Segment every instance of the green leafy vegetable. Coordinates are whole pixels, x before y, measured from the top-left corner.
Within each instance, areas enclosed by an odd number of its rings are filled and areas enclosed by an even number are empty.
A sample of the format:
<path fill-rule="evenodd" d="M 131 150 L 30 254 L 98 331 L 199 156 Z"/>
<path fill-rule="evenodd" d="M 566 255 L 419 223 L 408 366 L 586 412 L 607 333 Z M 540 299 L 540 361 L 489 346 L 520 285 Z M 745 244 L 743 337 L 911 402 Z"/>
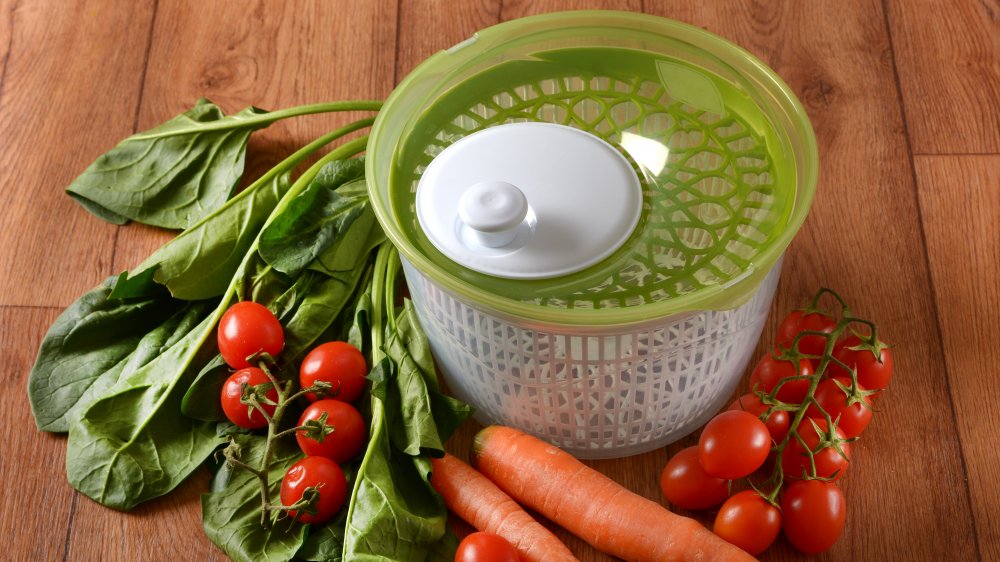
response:
<path fill-rule="evenodd" d="M 367 194 L 364 189 L 352 191 L 345 195 L 336 189 L 340 186 L 363 176 L 365 164 L 361 158 L 334 162 L 324 167 L 306 190 L 290 204 L 287 212 L 268 226 L 261 235 L 260 252 L 263 258 L 277 270 L 290 275 L 297 275 L 347 230 L 367 206 Z"/>
<path fill-rule="evenodd" d="M 252 106 L 235 115 L 225 117 L 220 107 L 202 98 L 193 108 L 150 130 L 133 135 L 100 157 L 66 189 L 72 197 L 103 219 L 120 224 L 132 220 L 166 228 L 186 228 L 224 203 L 236 188 L 243 171 L 246 144 L 253 130 L 269 125 L 272 120 L 261 119 L 267 113 Z"/>
<path fill-rule="evenodd" d="M 130 300 L 110 299 L 114 278 L 110 278 L 99 286 L 82 296 L 59 316 L 46 335 L 29 378 L 28 395 L 38 429 L 54 432 L 67 432 L 82 410 L 121 378 L 128 376 L 152 360 L 165 349 L 175 344 L 178 337 L 177 326 L 183 316 L 177 312 L 182 303 L 169 298 L 159 297 Z"/>
<path fill-rule="evenodd" d="M 151 361 L 119 381 L 89 406 L 78 421 L 70 426 L 66 462 L 68 479 L 75 488 L 102 504 L 121 510 L 129 510 L 137 504 L 169 492 L 203 462 L 220 443 L 213 423 L 197 421 L 182 415 L 180 405 L 186 379 L 188 383 L 194 375 L 187 367 L 197 360 L 198 353 L 217 320 L 217 315 L 205 315 L 211 308 L 204 303 L 195 303 L 187 308 L 175 331 L 184 336 Z"/>
<path fill-rule="evenodd" d="M 443 450 L 442 444 L 457 425 L 456 420 L 464 420 L 472 412 L 468 406 L 453 400 L 432 400 L 432 395 L 437 392 L 433 370 L 425 372 L 420 367 L 429 367 L 429 351 L 416 323 L 411 318 L 412 308 L 404 303 L 403 313 L 397 318 L 393 306 L 400 263 L 395 249 L 388 243 L 379 248 L 370 291 L 370 316 L 372 340 L 377 362 L 369 376 L 372 382 L 370 440 L 352 491 L 345 535 L 344 558 L 348 560 L 424 560 L 434 552 L 438 558 L 447 547 L 446 511 L 443 502 L 430 485 L 430 454 L 441 455 Z M 436 406 L 452 409 L 447 413 L 437 413 L 432 410 Z M 439 426 L 436 419 L 446 421 Z M 367 305 L 363 298 L 358 304 Z"/>
<path fill-rule="evenodd" d="M 248 138 L 253 131 L 265 127 L 278 120 L 305 114 L 354 109 L 379 109 L 379 102 L 351 102 L 310 105 L 277 112 L 265 112 L 252 106 L 234 115 L 225 116 L 219 107 L 205 99 L 200 99 L 193 108 L 152 129 L 131 136 L 97 159 L 67 189 L 68 194 L 101 219 L 120 224 L 131 220 L 165 228 L 185 229 L 221 206 L 232 195 L 242 175 Z"/>

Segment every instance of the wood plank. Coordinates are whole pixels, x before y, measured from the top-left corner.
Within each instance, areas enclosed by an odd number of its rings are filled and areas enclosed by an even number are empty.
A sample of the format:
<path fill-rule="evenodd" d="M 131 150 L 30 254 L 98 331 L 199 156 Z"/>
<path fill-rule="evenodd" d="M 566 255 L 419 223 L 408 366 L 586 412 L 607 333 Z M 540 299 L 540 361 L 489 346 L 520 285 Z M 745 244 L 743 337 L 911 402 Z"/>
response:
<path fill-rule="evenodd" d="M 65 480 L 65 437 L 38 431 L 35 426 L 26 394 L 21 394 L 27 387 L 28 376 L 46 328 L 58 315 L 59 309 L 30 307 L 24 308 L 0 307 L 0 349 L 4 349 L 7 383 L 18 391 L 13 400 L 8 400 L 0 413 L 0 422 L 5 429 L 3 461 L 0 465 L 0 495 L 4 503 L 0 513 L 0 535 L 5 537 L 5 552 L 14 554 L 10 559 L 35 560 L 60 560 L 63 556 L 68 527 L 76 500 L 75 493 Z"/>
<path fill-rule="evenodd" d="M 1000 231 L 995 227 L 1000 211 L 1000 155 L 988 156 L 929 156 L 916 159 L 915 164 L 923 221 L 928 243 L 929 258 L 938 312 L 941 323 L 950 392 L 955 404 L 955 421 L 961 438 L 970 495 L 974 510 L 978 540 L 983 560 L 1000 560 L 1000 523 L 995 516 L 1000 510 L 1000 483 L 996 476 L 996 427 L 1000 426 L 1000 412 L 992 401 L 1000 392 L 1000 379 L 995 374 L 995 366 L 1000 364 L 1000 351 L 996 344 L 1000 336 L 1000 327 L 992 318 L 1000 308 Z"/>
<path fill-rule="evenodd" d="M 820 157 L 820 181 L 809 218 L 787 252 L 784 272 L 770 321 L 773 327 L 788 310 L 802 305 L 822 285 L 839 291 L 857 313 L 878 323 L 884 339 L 894 344 L 897 376 L 869 430 L 856 445 L 853 467 L 842 483 L 849 504 L 846 535 L 820 559 L 838 560 L 913 559 L 975 559 L 970 507 L 964 493 L 963 474 L 951 403 L 940 399 L 947 393 L 933 304 L 920 229 L 916 197 L 890 59 L 888 37 L 880 4 L 871 2 L 811 2 L 780 4 L 740 3 L 676 3 L 658 13 L 700 25 L 749 49 L 779 73 L 803 102 L 816 131 Z M 774 560 L 800 558 L 783 539 L 766 556 Z M 929 473 L 941 484 L 914 495 L 912 483 L 926 481 Z M 906 517 L 884 517 L 886 507 Z M 928 448 L 925 435 L 934 434 L 934 447 Z M 912 411 L 923 412 L 917 422 Z"/>
<path fill-rule="evenodd" d="M 231 114 L 251 105 L 271 110 L 319 102 L 359 99 L 384 99 L 393 87 L 394 25 L 396 2 L 355 0 L 332 5 L 320 2 L 205 2 L 189 1 L 159 3 L 139 119 L 139 129 L 149 128 L 190 107 L 200 97 L 207 97 Z M 298 148 L 346 122 L 372 114 L 352 113 L 348 115 L 326 114 L 300 117 L 276 123 L 253 134 L 249 145 L 245 178 L 255 178 Z M 114 272 L 133 267 L 175 234 L 141 226 L 122 230 L 114 261 Z"/>
<path fill-rule="evenodd" d="M 90 2 L 43 1 L 20 4 L 5 2 L 2 17 L 7 38 L 2 89 L 0 93 L 0 135 L 5 147 L 0 157 L 0 168 L 6 169 L 0 201 L 5 211 L 0 218 L 0 268 L 7 276 L 0 288 L 0 304 L 65 306 L 109 274 L 116 228 L 93 217 L 63 193 L 63 189 L 95 158 L 133 131 L 152 11 L 150 3 L 136 3 L 123 6 Z"/>
<path fill-rule="evenodd" d="M 917 154 L 976 153 L 1000 153 L 1000 3 L 993 0 L 954 2 L 940 2 L 933 0 L 887 0 L 887 4 L 894 51 L 913 151 Z"/>

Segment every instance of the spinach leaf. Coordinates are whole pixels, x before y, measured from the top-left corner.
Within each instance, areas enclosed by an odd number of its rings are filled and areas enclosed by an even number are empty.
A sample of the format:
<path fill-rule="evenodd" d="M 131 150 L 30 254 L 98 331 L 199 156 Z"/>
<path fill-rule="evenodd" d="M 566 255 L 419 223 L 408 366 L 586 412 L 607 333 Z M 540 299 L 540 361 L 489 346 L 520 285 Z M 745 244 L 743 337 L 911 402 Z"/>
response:
<path fill-rule="evenodd" d="M 131 136 L 100 157 L 83 172 L 67 189 L 68 194 L 103 219 L 123 225 L 129 219 L 160 227 L 180 229 L 187 228 L 223 204 L 235 190 L 243 171 L 246 146 L 249 136 L 254 130 L 267 126 L 273 120 L 261 119 L 267 113 L 252 106 L 235 115 L 225 116 L 220 108 L 206 99 L 200 99 L 193 108 L 152 129 Z"/>
<path fill-rule="evenodd" d="M 184 395 L 181 402 L 181 410 L 185 415 L 198 420 L 223 422 L 227 419 L 222 407 L 220 398 L 224 384 L 232 372 L 220 354 L 203 367 Z"/>
<path fill-rule="evenodd" d="M 386 359 L 373 370 L 372 417 L 370 441 L 354 487 L 346 526 L 344 559 L 354 561 L 379 560 L 397 560 L 418 561 L 426 559 L 429 550 L 445 535 L 447 518 L 444 504 L 429 485 L 430 461 L 424 456 L 413 457 L 400 452 L 391 442 L 388 429 L 392 413 L 387 410 L 388 403 L 378 397 L 393 384 L 393 368 L 390 360 Z"/>
<path fill-rule="evenodd" d="M 277 203 L 290 187 L 289 173 L 282 173 L 269 177 L 265 177 L 239 194 L 217 210 L 161 247 L 134 270 L 140 273 L 118 284 L 140 285 L 131 291 L 141 294 L 157 288 L 151 282 L 165 286 L 176 299 L 198 300 L 221 295 L 229 285 L 237 269 Z M 146 272 L 152 271 L 152 279 Z"/>
<path fill-rule="evenodd" d="M 286 519 L 267 527 L 261 525 L 261 505 L 260 486 L 258 478 L 248 471 L 223 465 L 213 478 L 211 492 L 202 496 L 202 523 L 206 535 L 230 557 L 237 561 L 284 561 L 292 558 L 305 540 L 306 526 Z M 279 440 L 274 446 L 274 451 L 268 472 L 272 498 L 277 498 L 281 480 L 286 470 L 302 456 L 294 442 Z M 254 466 L 260 465 L 265 447 L 265 438 L 257 435 L 239 435 L 232 438 L 241 446 L 241 461 Z"/>
<path fill-rule="evenodd" d="M 218 314 L 205 314 L 212 309 L 205 303 L 193 303 L 185 312 L 175 331 L 183 336 L 153 360 L 123 378 L 87 407 L 79 421 L 71 425 L 68 438 L 66 463 L 68 480 L 76 489 L 104 505 L 122 510 L 129 510 L 137 504 L 169 492 L 203 462 L 221 442 L 216 433 L 216 424 L 194 420 L 183 415 L 180 408 L 183 392 L 193 375 L 187 367 L 200 359 L 199 352 L 218 319 Z"/>
<path fill-rule="evenodd" d="M 29 377 L 28 394 L 36 423 L 40 430 L 66 433 L 85 407 L 120 379 L 139 369 L 175 343 L 178 337 L 177 326 L 184 314 L 177 312 L 182 303 L 162 297 L 129 300 L 111 299 L 113 277 L 82 296 L 59 316 L 46 334 Z"/>
<path fill-rule="evenodd" d="M 322 168 L 306 190 L 290 204 L 287 212 L 267 226 L 261 234 L 260 249 L 261 256 L 277 270 L 290 275 L 296 275 L 304 269 L 329 246 L 342 238 L 340 234 L 346 232 L 368 205 L 367 193 L 362 179 L 361 190 L 344 191 L 336 189 L 347 182 L 364 177 L 364 159 L 358 158 L 332 162 Z"/>
<path fill-rule="evenodd" d="M 426 336 L 420 328 L 411 301 L 405 300 L 402 313 L 396 319 L 395 329 L 390 329 L 386 341 L 386 352 L 398 367 L 395 378 L 396 388 L 388 394 L 390 401 L 395 394 L 399 396 L 398 405 L 401 414 L 390 419 L 390 434 L 397 447 L 408 455 L 428 454 L 432 456 L 441 456 L 444 451 L 443 443 L 472 412 L 471 407 L 455 399 L 442 394 L 439 390 L 433 361 Z"/>

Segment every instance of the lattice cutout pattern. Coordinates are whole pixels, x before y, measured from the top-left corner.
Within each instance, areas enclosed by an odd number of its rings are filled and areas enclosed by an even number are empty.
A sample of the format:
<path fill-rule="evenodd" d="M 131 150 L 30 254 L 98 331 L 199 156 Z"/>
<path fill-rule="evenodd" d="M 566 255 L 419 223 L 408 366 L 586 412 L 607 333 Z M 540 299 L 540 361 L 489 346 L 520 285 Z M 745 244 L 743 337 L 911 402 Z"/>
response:
<path fill-rule="evenodd" d="M 537 331 L 502 320 L 454 298 L 404 262 L 405 274 L 415 306 L 451 394 L 475 406 L 479 422 L 516 426 L 583 458 L 621 457 L 657 449 L 695 430 L 724 405 L 744 371 L 767 316 L 780 271 L 780 260 L 751 300 L 736 309 L 689 314 L 625 330 L 610 330 L 599 336 L 583 336 L 568 330 Z"/>
<path fill-rule="evenodd" d="M 742 274 L 779 228 L 783 219 L 774 192 L 773 164 L 762 139 L 736 114 L 717 115 L 674 100 L 659 82 L 640 78 L 630 82 L 604 77 L 590 78 L 560 77 L 503 89 L 467 108 L 456 107 L 452 119 L 444 124 L 422 123 L 418 127 L 439 128 L 428 136 L 424 151 L 415 159 L 409 184 L 413 193 L 427 164 L 447 146 L 474 132 L 503 123 L 544 121 L 572 126 L 596 134 L 626 154 L 639 171 L 644 184 L 644 220 L 635 238 L 627 244 L 629 255 L 607 271 L 606 278 L 566 295 L 525 298 L 518 294 L 507 295 L 540 305 L 561 308 L 602 308 L 632 306 L 674 298 L 707 286 L 726 283 Z M 412 206 L 413 228 L 419 229 Z M 649 143 L 663 147 L 651 152 Z"/>

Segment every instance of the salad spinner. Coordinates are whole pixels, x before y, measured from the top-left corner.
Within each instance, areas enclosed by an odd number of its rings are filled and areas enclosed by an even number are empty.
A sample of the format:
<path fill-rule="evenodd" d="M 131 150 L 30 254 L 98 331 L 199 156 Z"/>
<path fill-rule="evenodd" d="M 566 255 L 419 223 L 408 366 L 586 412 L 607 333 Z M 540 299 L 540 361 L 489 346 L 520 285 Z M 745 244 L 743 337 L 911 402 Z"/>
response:
<path fill-rule="evenodd" d="M 631 13 L 589 11 L 550 14 L 511 21 L 486 29 L 423 62 L 391 93 L 373 127 L 366 166 L 372 203 L 380 223 L 399 250 L 412 299 L 448 390 L 476 408 L 478 421 L 518 427 L 583 458 L 620 457 L 659 448 L 698 428 L 729 399 L 756 345 L 778 281 L 782 254 L 805 218 L 814 193 L 818 161 L 814 135 L 803 108 L 781 78 L 747 52 L 703 30 L 666 19 Z"/>

